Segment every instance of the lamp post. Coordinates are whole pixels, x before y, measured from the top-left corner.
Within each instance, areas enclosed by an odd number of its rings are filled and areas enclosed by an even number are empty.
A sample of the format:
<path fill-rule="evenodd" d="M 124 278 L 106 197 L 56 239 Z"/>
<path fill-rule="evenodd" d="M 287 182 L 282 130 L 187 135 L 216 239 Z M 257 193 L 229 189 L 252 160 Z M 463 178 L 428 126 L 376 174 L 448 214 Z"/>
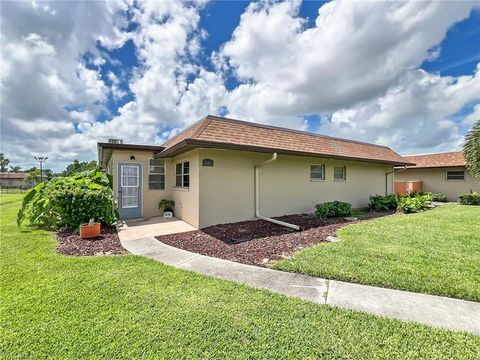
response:
<path fill-rule="evenodd" d="M 35 159 L 38 163 L 39 161 L 40 170 L 40 174 L 41 182 L 43 182 L 43 163 L 49 158 L 45 157 L 40 157 L 34 156 Z"/>

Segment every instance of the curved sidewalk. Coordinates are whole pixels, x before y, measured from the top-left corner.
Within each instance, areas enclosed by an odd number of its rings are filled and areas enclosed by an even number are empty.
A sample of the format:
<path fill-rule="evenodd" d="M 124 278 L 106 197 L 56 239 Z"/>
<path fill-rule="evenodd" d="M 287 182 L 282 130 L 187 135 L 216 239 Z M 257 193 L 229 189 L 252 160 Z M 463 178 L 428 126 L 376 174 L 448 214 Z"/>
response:
<path fill-rule="evenodd" d="M 131 240 L 121 239 L 123 247 L 133 254 L 149 257 L 174 267 L 191 271 L 222 279 L 228 280 L 258 288 L 319 303 L 357 310 L 377 315 L 416 322 L 433 326 L 454 330 L 466 331 L 480 335 L 480 303 L 430 295 L 331 280 L 284 272 L 205 256 L 169 246 L 152 237 Z"/>

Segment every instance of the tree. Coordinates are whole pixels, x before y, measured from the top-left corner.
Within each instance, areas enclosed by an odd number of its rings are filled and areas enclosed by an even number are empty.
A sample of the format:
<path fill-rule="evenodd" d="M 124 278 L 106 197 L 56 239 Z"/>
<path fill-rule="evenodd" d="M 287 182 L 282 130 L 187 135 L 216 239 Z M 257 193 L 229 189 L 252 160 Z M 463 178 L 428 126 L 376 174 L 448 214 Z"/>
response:
<path fill-rule="evenodd" d="M 14 166 L 10 165 L 10 169 L 9 172 L 14 173 L 22 172 L 21 171 L 21 167 L 19 166 Z"/>
<path fill-rule="evenodd" d="M 10 160 L 6 158 L 5 158 L 3 153 L 0 153 L 0 172 L 7 172 L 8 166 L 10 162 Z"/>
<path fill-rule="evenodd" d="M 62 172 L 62 176 L 72 176 L 85 171 L 97 169 L 98 165 L 97 161 L 83 162 L 79 162 L 76 158 L 72 163 L 68 165 L 66 169 Z"/>
<path fill-rule="evenodd" d="M 27 178 L 26 179 L 27 181 L 31 181 L 34 183 L 40 183 L 40 178 L 41 180 L 40 174 L 40 170 L 35 168 L 32 168 L 29 172 L 29 174 Z"/>
<path fill-rule="evenodd" d="M 470 173 L 475 177 L 480 178 L 480 120 L 477 120 L 470 131 L 469 131 L 465 137 L 463 151 L 467 167 Z"/>

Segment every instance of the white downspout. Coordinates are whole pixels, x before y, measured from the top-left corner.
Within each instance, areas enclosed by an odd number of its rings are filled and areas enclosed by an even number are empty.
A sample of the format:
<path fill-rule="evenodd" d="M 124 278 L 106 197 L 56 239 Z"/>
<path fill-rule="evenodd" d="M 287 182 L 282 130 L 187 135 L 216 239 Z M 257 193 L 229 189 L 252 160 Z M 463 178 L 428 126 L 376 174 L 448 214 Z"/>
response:
<path fill-rule="evenodd" d="M 255 165 L 255 216 L 260 219 L 270 222 L 296 230 L 300 230 L 299 226 L 278 220 L 263 216 L 260 213 L 260 207 L 259 184 L 259 169 L 260 167 L 276 160 L 277 158 L 277 153 L 273 153 L 272 158 L 263 162 L 259 164 Z"/>

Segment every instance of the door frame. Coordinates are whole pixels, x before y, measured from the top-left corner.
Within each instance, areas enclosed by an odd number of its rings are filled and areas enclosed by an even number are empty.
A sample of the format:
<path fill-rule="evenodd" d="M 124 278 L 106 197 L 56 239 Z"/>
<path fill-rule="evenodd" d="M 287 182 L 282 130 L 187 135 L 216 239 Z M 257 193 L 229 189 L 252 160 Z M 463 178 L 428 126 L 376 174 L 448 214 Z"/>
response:
<path fill-rule="evenodd" d="M 119 215 L 120 219 L 128 219 L 143 218 L 144 210 L 144 205 L 143 182 L 143 163 L 131 162 L 118 162 L 117 165 L 117 200 Z M 140 217 L 131 217 L 121 218 L 120 213 L 121 203 L 122 205 L 120 190 L 121 192 L 121 178 L 122 174 L 121 167 L 123 165 L 131 166 L 135 165 L 139 167 L 139 199 Z"/>

